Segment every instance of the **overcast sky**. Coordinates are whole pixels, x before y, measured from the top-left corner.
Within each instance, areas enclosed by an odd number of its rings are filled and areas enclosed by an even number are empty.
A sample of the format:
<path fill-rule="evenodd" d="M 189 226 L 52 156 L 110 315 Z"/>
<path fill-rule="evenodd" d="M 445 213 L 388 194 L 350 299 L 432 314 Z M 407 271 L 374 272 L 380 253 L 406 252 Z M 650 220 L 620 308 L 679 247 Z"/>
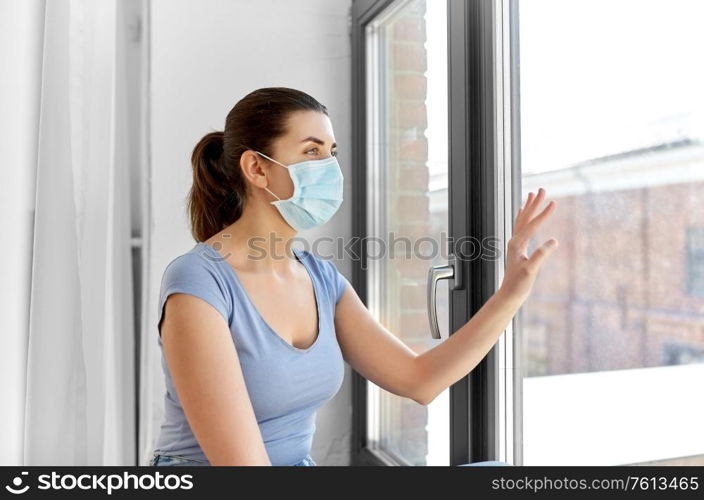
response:
<path fill-rule="evenodd" d="M 562 168 L 583 160 L 678 139 L 684 136 L 704 138 L 704 25 L 704 0 L 520 0 L 520 47 L 522 162 L 524 173 Z"/>

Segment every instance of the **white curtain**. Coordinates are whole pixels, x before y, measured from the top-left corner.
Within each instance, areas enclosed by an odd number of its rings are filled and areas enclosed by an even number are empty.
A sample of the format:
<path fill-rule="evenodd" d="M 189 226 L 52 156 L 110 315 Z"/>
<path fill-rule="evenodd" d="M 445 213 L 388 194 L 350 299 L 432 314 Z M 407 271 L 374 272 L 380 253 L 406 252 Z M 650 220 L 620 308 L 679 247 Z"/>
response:
<path fill-rule="evenodd" d="M 135 403 L 134 322 L 130 236 L 129 168 L 127 159 L 125 74 L 120 30 L 121 2 L 117 0 L 47 0 L 45 16 L 37 165 L 36 198 L 32 263 L 24 427 L 24 465 L 135 465 Z"/>

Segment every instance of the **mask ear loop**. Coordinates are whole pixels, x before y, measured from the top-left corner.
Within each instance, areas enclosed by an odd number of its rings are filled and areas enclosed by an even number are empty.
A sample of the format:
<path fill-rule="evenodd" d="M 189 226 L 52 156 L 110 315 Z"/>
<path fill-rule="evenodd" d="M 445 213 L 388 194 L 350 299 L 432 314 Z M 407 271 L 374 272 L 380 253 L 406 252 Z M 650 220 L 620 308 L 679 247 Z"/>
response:
<path fill-rule="evenodd" d="M 289 168 L 279 162 L 258 151 L 254 151 L 258 154 L 276 163 L 284 168 L 288 169 Z M 281 201 L 281 198 L 279 197 L 266 187 L 264 189 L 275 197 L 276 197 L 278 201 Z M 269 202 L 273 204 L 275 202 Z"/>
<path fill-rule="evenodd" d="M 266 187 L 264 189 L 275 197 L 277 198 L 277 200 L 281 201 L 281 199 Z M 275 202 L 269 202 L 273 204 Z"/>
<path fill-rule="evenodd" d="M 276 163 L 284 168 L 288 168 L 287 166 L 277 161 L 258 151 L 255 151 L 255 152 L 264 157 Z"/>

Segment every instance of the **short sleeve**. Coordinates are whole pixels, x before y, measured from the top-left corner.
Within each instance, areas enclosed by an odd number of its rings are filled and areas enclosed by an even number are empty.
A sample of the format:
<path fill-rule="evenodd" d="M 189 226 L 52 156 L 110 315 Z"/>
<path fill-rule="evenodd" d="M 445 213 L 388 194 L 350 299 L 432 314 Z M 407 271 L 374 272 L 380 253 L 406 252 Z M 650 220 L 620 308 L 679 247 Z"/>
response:
<path fill-rule="evenodd" d="M 159 307 L 157 327 L 160 336 L 165 304 L 168 297 L 175 293 L 183 293 L 195 296 L 202 299 L 216 309 L 229 324 L 231 307 L 220 278 L 211 264 L 196 254 L 186 253 L 171 261 L 165 270 L 162 278 L 159 299 Z"/>
<path fill-rule="evenodd" d="M 348 281 L 342 273 L 340 273 L 336 266 L 332 261 L 326 260 L 329 267 L 329 272 L 332 277 L 333 288 L 335 296 L 335 304 L 337 304 L 341 298 L 346 288 Z"/>

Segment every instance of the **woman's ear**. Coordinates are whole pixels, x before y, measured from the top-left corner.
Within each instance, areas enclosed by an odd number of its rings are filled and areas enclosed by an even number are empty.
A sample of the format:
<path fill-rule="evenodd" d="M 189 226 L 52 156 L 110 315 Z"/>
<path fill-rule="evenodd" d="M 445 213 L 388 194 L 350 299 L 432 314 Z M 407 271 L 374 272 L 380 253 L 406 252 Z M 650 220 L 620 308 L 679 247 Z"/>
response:
<path fill-rule="evenodd" d="M 240 166 L 245 179 L 257 187 L 264 188 L 268 186 L 268 180 L 265 173 L 266 169 L 264 161 L 258 154 L 251 150 L 247 150 L 241 155 Z"/>

